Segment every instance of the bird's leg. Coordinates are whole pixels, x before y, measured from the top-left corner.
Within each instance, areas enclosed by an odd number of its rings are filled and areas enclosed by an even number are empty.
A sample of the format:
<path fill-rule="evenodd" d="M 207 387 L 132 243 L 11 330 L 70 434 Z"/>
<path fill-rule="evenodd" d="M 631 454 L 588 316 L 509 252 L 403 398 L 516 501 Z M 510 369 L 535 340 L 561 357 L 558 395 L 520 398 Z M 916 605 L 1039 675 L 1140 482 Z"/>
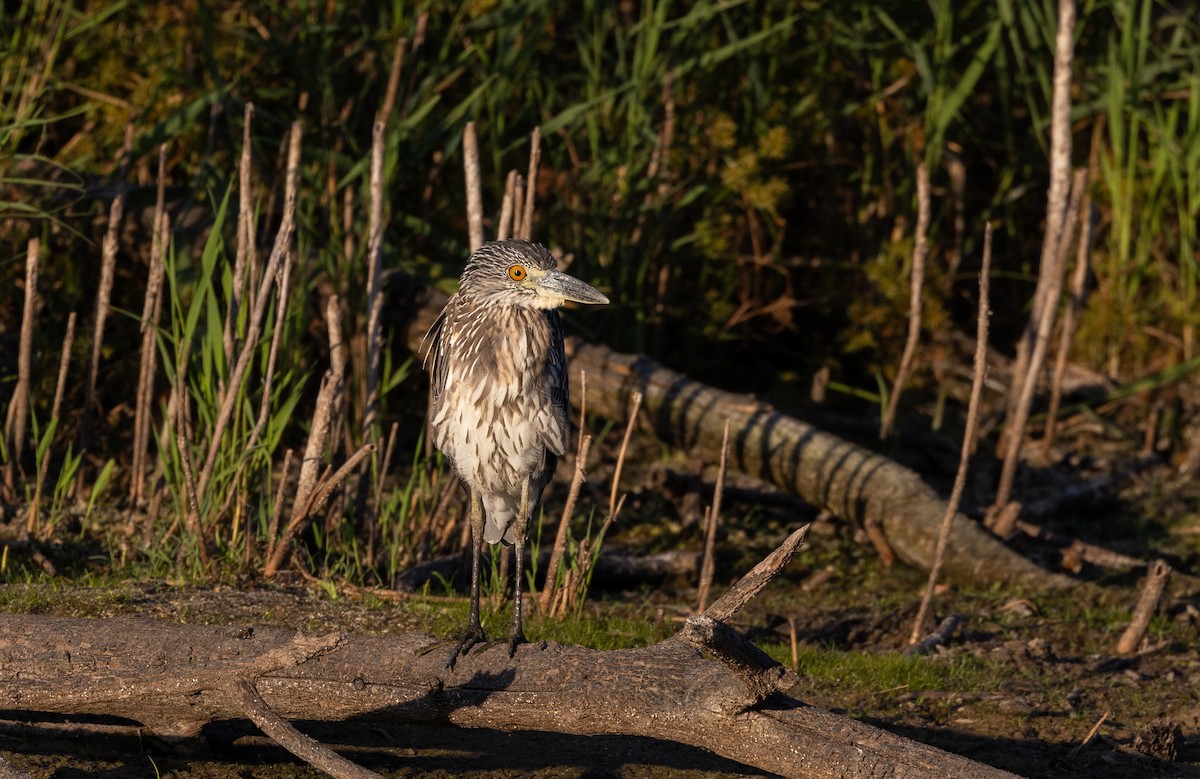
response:
<path fill-rule="evenodd" d="M 467 629 L 447 664 L 447 669 L 452 669 L 460 655 L 464 655 L 476 645 L 488 641 L 482 628 L 480 617 L 480 571 L 484 525 L 484 516 L 481 498 L 477 490 L 472 490 L 470 519 L 471 529 L 471 553 L 472 557 L 470 609 Z"/>
<path fill-rule="evenodd" d="M 530 484 L 527 478 L 522 485 L 520 504 L 514 527 L 515 547 L 515 571 L 513 613 L 513 619 L 509 642 L 509 657 L 513 656 L 518 645 L 526 642 L 522 625 L 522 599 L 524 556 L 530 510 L 530 502 L 529 498 Z"/>

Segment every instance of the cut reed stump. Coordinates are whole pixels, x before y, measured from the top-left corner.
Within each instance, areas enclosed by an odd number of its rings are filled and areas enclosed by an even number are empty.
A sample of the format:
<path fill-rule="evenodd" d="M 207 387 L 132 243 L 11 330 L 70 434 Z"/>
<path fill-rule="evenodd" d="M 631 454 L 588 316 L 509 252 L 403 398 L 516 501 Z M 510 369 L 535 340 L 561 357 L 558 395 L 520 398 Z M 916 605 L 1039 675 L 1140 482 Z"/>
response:
<path fill-rule="evenodd" d="M 587 372 L 587 410 L 610 419 L 623 419 L 634 391 L 644 395 L 643 415 L 663 442 L 686 450 L 700 449 L 710 461 L 719 458 L 725 421 L 730 419 L 730 463 L 740 471 L 797 495 L 817 507 L 827 509 L 844 520 L 881 528 L 889 545 L 903 561 L 928 572 L 933 563 L 940 523 L 946 512 L 946 501 L 912 470 L 892 460 L 780 412 L 749 396 L 721 391 L 663 367 L 645 356 L 626 355 L 570 337 L 565 345 L 571 361 L 571 401 L 577 405 L 584 399 L 578 379 L 581 370 Z M 1021 583 L 1057 588 L 1074 586 L 1074 580 L 1047 571 L 1016 552 L 964 515 L 958 513 L 952 522 L 943 570 L 945 579 L 961 583 Z M 426 290 L 406 334 L 409 347 L 418 352 L 424 334 L 446 301 L 441 292 Z"/>
<path fill-rule="evenodd" d="M 445 667 L 451 646 L 424 635 L 309 635 L 278 628 L 183 625 L 146 618 L 82 619 L 36 615 L 0 614 L 0 711 L 117 717 L 139 722 L 170 742 L 196 737 L 206 723 L 247 717 L 295 755 L 337 776 L 358 777 L 372 775 L 295 730 L 286 720 L 346 722 L 349 728 L 362 728 L 361 720 L 589 735 L 634 735 L 685 743 L 785 777 L 966 777 L 990 779 L 1013 775 L 805 704 L 785 694 L 799 679 L 724 623 L 781 571 L 805 537 L 803 527 L 674 637 L 648 647 L 607 652 L 546 642 L 521 645 L 510 659 L 503 641 L 461 657 L 452 671 Z"/>

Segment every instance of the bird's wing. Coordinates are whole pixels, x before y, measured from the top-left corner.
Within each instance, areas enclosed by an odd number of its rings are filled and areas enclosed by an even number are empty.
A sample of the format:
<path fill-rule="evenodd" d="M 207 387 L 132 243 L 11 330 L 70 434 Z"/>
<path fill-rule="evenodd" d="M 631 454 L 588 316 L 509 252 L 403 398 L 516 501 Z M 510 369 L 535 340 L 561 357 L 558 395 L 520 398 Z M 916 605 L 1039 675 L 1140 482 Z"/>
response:
<path fill-rule="evenodd" d="M 429 371 L 431 379 L 431 388 L 435 399 L 440 396 L 445 386 L 447 369 L 442 341 L 447 319 L 457 301 L 457 292 L 450 298 L 441 312 L 424 337 L 422 343 L 422 348 L 425 352 L 422 367 Z"/>
<path fill-rule="evenodd" d="M 553 415 L 560 433 L 557 440 L 547 442 L 548 448 L 555 454 L 563 456 L 569 443 L 571 427 L 570 418 L 569 387 L 569 377 L 564 344 L 564 335 L 560 314 L 554 310 L 550 310 L 545 313 L 550 330 L 550 345 L 547 370 L 549 385 L 549 396 Z"/>

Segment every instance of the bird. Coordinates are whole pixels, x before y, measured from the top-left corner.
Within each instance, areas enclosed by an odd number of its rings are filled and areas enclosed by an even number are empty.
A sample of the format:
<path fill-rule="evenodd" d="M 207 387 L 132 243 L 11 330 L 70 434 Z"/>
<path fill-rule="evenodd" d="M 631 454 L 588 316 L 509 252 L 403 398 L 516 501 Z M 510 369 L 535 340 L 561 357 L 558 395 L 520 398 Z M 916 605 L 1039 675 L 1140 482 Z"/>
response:
<path fill-rule="evenodd" d="M 510 658 L 525 640 L 522 621 L 522 579 L 528 523 L 571 438 L 567 364 L 561 318 L 557 310 L 565 303 L 608 304 L 610 299 L 590 285 L 557 269 L 556 258 L 541 244 L 519 240 L 485 242 L 469 255 L 458 285 L 424 339 L 428 346 L 424 363 L 431 380 L 430 437 L 469 494 L 471 537 L 470 609 L 467 628 L 446 666 L 452 669 L 458 658 L 488 640 L 480 622 L 480 561 L 483 543 L 515 545 L 515 585 L 508 651 Z"/>

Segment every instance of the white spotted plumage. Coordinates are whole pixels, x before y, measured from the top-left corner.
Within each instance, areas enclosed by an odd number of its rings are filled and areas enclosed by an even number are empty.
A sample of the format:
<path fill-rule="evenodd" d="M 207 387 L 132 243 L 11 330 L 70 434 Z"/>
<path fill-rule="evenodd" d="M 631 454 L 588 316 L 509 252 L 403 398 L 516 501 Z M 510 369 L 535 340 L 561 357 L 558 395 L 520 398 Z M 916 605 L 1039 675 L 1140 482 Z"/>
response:
<path fill-rule="evenodd" d="M 429 333 L 433 397 L 430 417 L 434 444 L 445 454 L 468 489 L 479 491 L 486 515 L 484 541 L 514 543 L 513 524 L 519 507 L 523 483 L 528 481 L 532 512 L 570 440 L 569 403 L 561 321 L 557 312 L 502 274 L 514 262 L 539 270 L 552 270 L 557 263 L 542 246 L 520 242 L 498 242 L 485 245 L 473 255 L 462 275 L 460 290 L 452 295 Z"/>

